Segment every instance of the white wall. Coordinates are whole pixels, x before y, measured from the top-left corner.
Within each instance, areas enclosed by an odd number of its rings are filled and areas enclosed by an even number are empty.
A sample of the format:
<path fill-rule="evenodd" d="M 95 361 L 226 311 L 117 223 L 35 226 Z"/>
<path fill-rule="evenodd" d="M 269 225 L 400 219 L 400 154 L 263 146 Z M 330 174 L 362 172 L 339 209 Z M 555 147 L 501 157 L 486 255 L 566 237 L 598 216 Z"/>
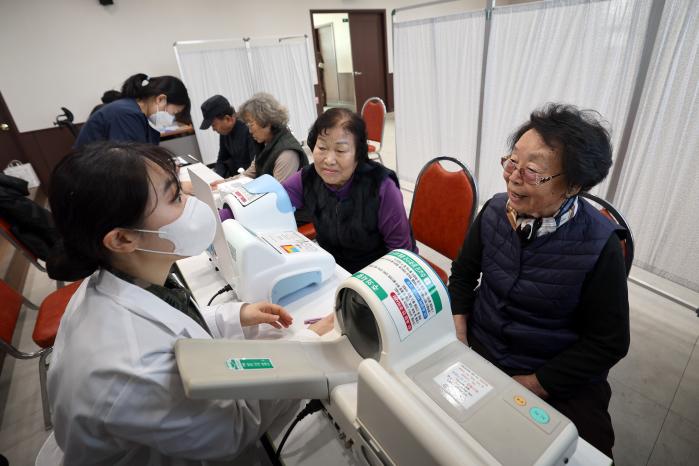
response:
<path fill-rule="evenodd" d="M 338 73 L 349 73 L 353 72 L 352 55 L 349 26 L 349 22 L 342 20 L 349 18 L 346 13 L 314 14 L 314 26 L 316 27 L 332 23 L 333 25 L 333 34 L 334 38 Z"/>
<path fill-rule="evenodd" d="M 137 72 L 143 72 L 153 76 L 165 74 L 179 75 L 171 44 L 177 41 L 253 36 L 257 37 L 311 34 L 310 9 L 386 9 L 389 58 L 389 71 L 392 71 L 391 10 L 422 1 L 417 0 L 266 0 L 257 3 L 239 0 L 115 0 L 115 6 L 102 7 L 97 0 L 0 0 L 0 64 L 0 89 L 20 131 L 26 131 L 50 127 L 62 105 L 74 111 L 77 121 L 84 121 L 105 90 L 112 88 L 118 89 L 126 77 Z M 484 4 L 486 0 L 460 0 L 456 3 Z"/>

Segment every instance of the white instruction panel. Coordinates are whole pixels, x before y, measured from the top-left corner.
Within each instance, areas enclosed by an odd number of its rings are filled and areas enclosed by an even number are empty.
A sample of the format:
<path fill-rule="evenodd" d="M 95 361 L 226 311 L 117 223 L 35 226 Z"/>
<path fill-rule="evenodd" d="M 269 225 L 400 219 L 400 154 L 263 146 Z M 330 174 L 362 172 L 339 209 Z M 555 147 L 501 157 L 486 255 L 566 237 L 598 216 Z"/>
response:
<path fill-rule="evenodd" d="M 446 300 L 446 291 L 434 271 L 418 262 L 413 254 L 395 250 L 356 273 L 352 276 L 367 285 L 381 301 L 391 317 L 396 327 L 401 341 L 406 338 L 429 319 L 441 311 Z M 440 297 L 440 292 L 445 294 Z"/>
<path fill-rule="evenodd" d="M 297 231 L 286 231 L 282 232 L 262 234 L 258 235 L 259 238 L 266 242 L 281 254 L 289 254 L 318 251 L 318 247 L 311 241 Z"/>
<path fill-rule="evenodd" d="M 442 393 L 447 400 L 454 404 L 456 403 L 465 409 L 467 409 L 476 403 L 494 388 L 488 382 L 461 362 L 454 364 L 439 374 L 433 379 L 442 389 Z"/>

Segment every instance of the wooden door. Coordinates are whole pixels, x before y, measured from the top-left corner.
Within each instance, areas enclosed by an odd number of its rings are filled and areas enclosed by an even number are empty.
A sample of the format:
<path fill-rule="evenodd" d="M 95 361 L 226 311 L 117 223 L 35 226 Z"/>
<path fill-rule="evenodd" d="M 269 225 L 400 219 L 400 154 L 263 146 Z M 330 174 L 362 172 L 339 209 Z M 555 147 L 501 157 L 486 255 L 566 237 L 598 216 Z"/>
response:
<path fill-rule="evenodd" d="M 11 160 L 19 160 L 23 162 L 27 161 L 26 157 L 19 142 L 19 133 L 7 106 L 6 105 L 1 93 L 0 94 L 0 170 L 3 170 Z"/>
<path fill-rule="evenodd" d="M 350 31 L 357 112 L 361 112 L 362 105 L 369 97 L 380 97 L 385 103 L 387 99 L 387 76 L 385 14 L 383 10 L 372 12 L 349 12 L 349 25 Z"/>

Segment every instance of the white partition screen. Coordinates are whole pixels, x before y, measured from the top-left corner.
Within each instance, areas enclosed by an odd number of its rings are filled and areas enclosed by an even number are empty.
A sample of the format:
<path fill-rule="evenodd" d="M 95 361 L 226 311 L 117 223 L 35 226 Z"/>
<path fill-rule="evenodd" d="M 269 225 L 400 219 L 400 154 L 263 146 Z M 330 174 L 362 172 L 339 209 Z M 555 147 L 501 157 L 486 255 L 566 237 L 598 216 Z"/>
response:
<path fill-rule="evenodd" d="M 699 92 L 697 86 L 699 79 L 699 61 L 697 46 L 699 42 L 699 2 L 692 0 L 666 1 L 640 104 L 615 199 L 616 206 L 627 218 L 635 239 L 635 264 L 698 292 L 699 290 L 699 218 L 695 213 L 699 197 L 697 178 L 699 171 L 699 159 L 696 149 L 699 145 Z"/>
<path fill-rule="evenodd" d="M 192 119 L 204 164 L 216 161 L 219 146 L 218 135 L 211 130 L 202 131 L 198 129 L 203 119 L 200 109 L 201 103 L 212 95 L 220 94 L 226 97 L 236 109 L 256 92 L 267 92 L 275 96 L 281 104 L 288 108 L 290 117 L 289 128 L 300 141 L 305 139 L 308 130 L 316 117 L 313 88 L 313 77 L 311 71 L 307 40 L 303 35 L 295 38 L 275 39 L 236 39 L 213 41 L 178 42 L 174 46 L 182 78 L 189 92 L 192 105 Z"/>
<path fill-rule="evenodd" d="M 295 137 L 300 141 L 305 140 L 309 130 L 317 115 L 311 70 L 309 66 L 308 49 L 306 41 L 294 40 L 285 40 L 280 43 L 272 44 L 259 43 L 254 39 L 250 39 L 251 62 L 254 75 L 254 86 L 257 92 L 263 91 L 268 92 L 278 98 L 282 104 L 288 108 L 290 117 L 289 126 Z"/>
<path fill-rule="evenodd" d="M 485 13 L 481 11 L 452 16 L 399 23 L 394 23 L 394 77 L 397 167 L 399 177 L 403 180 L 414 182 L 425 163 L 437 156 L 450 156 L 459 159 L 472 170 L 475 164 L 485 19 Z"/>
<path fill-rule="evenodd" d="M 614 147 L 618 146 L 627 117 L 640 62 L 652 0 L 569 1 L 544 2 L 494 9 L 488 52 L 484 94 L 482 145 L 478 176 L 481 200 L 485 201 L 494 194 L 505 190 L 499 158 L 507 152 L 507 138 L 518 126 L 527 121 L 532 110 L 548 102 L 562 102 L 596 110 L 606 119 L 611 130 Z M 604 197 L 608 178 L 594 190 Z"/>
<path fill-rule="evenodd" d="M 216 160 L 219 146 L 219 135 L 210 129 L 203 131 L 199 129 L 203 118 L 200 107 L 204 100 L 216 94 L 220 94 L 226 97 L 231 103 L 236 108 L 253 94 L 253 81 L 246 48 L 242 39 L 228 41 L 201 43 L 192 43 L 176 44 L 175 49 L 182 79 L 188 90 L 192 106 L 191 111 L 192 120 L 197 140 L 204 163 L 211 163 Z"/>

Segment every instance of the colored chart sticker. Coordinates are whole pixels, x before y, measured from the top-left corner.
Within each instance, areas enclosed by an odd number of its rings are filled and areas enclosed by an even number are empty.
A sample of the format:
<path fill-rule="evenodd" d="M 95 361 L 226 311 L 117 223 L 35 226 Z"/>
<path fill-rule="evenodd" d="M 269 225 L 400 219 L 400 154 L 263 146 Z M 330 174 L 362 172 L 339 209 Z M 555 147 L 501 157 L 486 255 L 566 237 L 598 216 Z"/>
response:
<path fill-rule="evenodd" d="M 462 407 L 467 409 L 475 404 L 493 389 L 492 385 L 464 364 L 459 362 L 450 366 L 445 370 L 432 379 L 441 387 L 443 396 L 453 405 Z"/>
<path fill-rule="evenodd" d="M 357 279 L 372 290 L 382 303 L 389 313 L 398 331 L 399 338 L 403 340 L 432 317 L 441 311 L 444 307 L 444 302 L 448 299 L 443 286 L 434 272 L 417 261 L 415 255 L 406 251 L 396 250 L 376 261 L 352 276 Z M 444 293 L 443 298 L 440 293 Z"/>
<path fill-rule="evenodd" d="M 286 231 L 259 235 L 259 238 L 266 242 L 281 254 L 293 254 L 298 253 L 318 251 L 318 247 L 311 241 L 297 231 L 289 230 L 291 231 Z"/>
<path fill-rule="evenodd" d="M 267 358 L 232 358 L 226 361 L 226 365 L 229 369 L 234 370 L 249 370 L 270 369 L 274 368 L 273 364 L 271 360 Z"/>
<path fill-rule="evenodd" d="M 252 193 L 247 190 L 241 186 L 237 186 L 231 190 L 231 193 L 235 198 L 242 206 L 246 206 L 268 193 Z"/>

